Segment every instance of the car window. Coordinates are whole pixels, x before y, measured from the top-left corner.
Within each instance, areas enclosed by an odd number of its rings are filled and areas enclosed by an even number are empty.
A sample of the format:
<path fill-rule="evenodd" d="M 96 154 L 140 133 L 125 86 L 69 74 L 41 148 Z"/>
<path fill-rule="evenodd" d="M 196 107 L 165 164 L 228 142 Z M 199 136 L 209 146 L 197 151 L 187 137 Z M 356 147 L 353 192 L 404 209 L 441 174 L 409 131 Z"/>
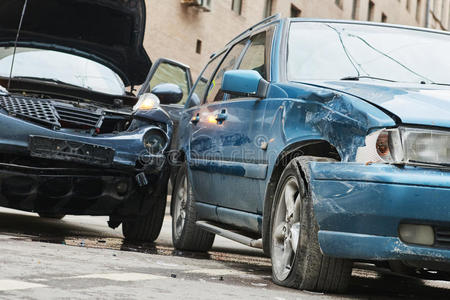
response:
<path fill-rule="evenodd" d="M 150 92 L 153 88 L 159 84 L 164 83 L 172 83 L 178 85 L 182 89 L 183 93 L 183 98 L 176 104 L 184 105 L 188 96 L 189 92 L 188 83 L 188 77 L 185 69 L 175 65 L 168 63 L 163 62 L 159 65 L 150 82 L 148 92 Z"/>
<path fill-rule="evenodd" d="M 208 81 L 211 77 L 225 54 L 225 52 L 223 52 L 223 53 L 217 56 L 210 61 L 204 69 L 198 79 L 191 95 L 191 97 L 195 97 L 199 99 L 198 103 L 202 103 L 204 98 L 207 86 Z"/>
<path fill-rule="evenodd" d="M 399 82 L 418 83 L 422 82 L 443 83 L 450 84 L 450 35 L 407 28 L 383 27 L 373 25 L 326 23 L 292 22 L 290 29 L 288 44 L 287 74 L 290 81 L 317 80 L 335 80 L 357 78 L 361 77 L 362 80 L 370 80 L 374 78 Z"/>
<path fill-rule="evenodd" d="M 261 32 L 263 33 L 258 34 L 251 39 L 251 44 L 245 54 L 239 67 L 239 69 L 248 70 L 254 70 L 260 73 L 263 78 L 267 79 L 266 63 L 266 32 Z"/>
<path fill-rule="evenodd" d="M 219 68 L 210 84 L 208 91 L 206 102 L 211 103 L 217 101 L 222 101 L 225 93 L 221 89 L 222 81 L 224 73 L 227 71 L 235 68 L 242 52 L 245 47 L 247 40 L 245 40 L 233 46 L 234 47 L 230 50 L 222 63 Z"/>

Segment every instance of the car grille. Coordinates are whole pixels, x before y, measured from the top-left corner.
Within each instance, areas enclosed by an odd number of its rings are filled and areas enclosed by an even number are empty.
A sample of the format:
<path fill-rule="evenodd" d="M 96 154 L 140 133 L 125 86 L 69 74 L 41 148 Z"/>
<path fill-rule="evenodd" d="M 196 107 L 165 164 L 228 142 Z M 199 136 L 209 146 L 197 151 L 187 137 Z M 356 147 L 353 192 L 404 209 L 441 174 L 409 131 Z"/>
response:
<path fill-rule="evenodd" d="M 19 117 L 42 123 L 58 126 L 60 125 L 56 116 L 55 111 L 50 101 L 46 100 L 38 99 L 34 98 L 20 97 L 0 96 L 0 106 L 10 113 Z"/>
<path fill-rule="evenodd" d="M 435 245 L 439 247 L 441 247 L 450 248 L 450 228 L 438 227 L 436 227 L 435 230 Z"/>
<path fill-rule="evenodd" d="M 78 108 L 72 106 L 54 102 L 50 100 L 26 97 L 8 96 L 0 96 L 0 106 L 4 108 L 7 112 L 18 117 L 53 127 L 62 127 L 93 128 L 99 128 L 103 119 L 102 111 L 98 109 L 94 111 Z"/>
<path fill-rule="evenodd" d="M 61 122 L 66 122 L 83 126 L 99 128 L 101 124 L 100 123 L 102 119 L 102 115 L 101 111 L 90 111 L 82 109 L 78 109 L 73 107 L 55 104 L 54 106 L 59 116 Z"/>

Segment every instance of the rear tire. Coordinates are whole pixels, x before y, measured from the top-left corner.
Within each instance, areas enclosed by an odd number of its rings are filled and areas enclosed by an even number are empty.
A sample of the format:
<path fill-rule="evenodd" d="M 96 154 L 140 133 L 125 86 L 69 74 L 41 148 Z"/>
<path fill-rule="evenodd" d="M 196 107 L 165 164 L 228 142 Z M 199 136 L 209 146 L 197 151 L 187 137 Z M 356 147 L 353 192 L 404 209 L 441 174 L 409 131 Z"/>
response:
<path fill-rule="evenodd" d="M 141 216 L 133 220 L 124 220 L 122 223 L 122 231 L 124 236 L 126 240 L 130 241 L 143 242 L 154 242 L 158 237 L 160 233 L 164 219 L 166 206 L 167 196 L 165 195 L 161 199 L 157 199 L 148 215 Z"/>
<path fill-rule="evenodd" d="M 311 197 L 309 180 L 302 168 L 310 161 L 334 161 L 328 158 L 306 157 L 299 157 L 293 159 L 286 167 L 279 180 L 275 194 L 271 215 L 271 228 L 270 237 L 273 281 L 279 285 L 320 292 L 343 292 L 348 284 L 352 268 L 352 262 L 348 260 L 329 257 L 322 254 L 320 248 L 318 240 L 318 225 L 314 215 L 313 205 Z"/>
<path fill-rule="evenodd" d="M 65 214 L 61 214 L 45 213 L 38 213 L 38 215 L 42 218 L 56 219 L 59 220 L 63 219 L 65 216 Z"/>
<path fill-rule="evenodd" d="M 206 252 L 211 249 L 214 241 L 215 235 L 211 233 L 201 229 L 195 224 L 196 220 L 195 201 L 191 186 L 188 179 L 186 166 L 182 166 L 179 170 L 173 190 L 172 198 L 173 204 L 172 229 L 172 239 L 174 247 L 181 250 L 201 252 Z"/>

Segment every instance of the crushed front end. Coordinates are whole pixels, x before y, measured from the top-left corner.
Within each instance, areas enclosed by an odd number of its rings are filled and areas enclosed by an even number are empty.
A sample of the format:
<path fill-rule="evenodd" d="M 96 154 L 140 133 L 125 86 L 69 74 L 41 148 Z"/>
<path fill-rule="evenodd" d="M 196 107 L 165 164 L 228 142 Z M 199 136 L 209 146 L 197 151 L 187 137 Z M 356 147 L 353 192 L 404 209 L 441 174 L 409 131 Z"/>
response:
<path fill-rule="evenodd" d="M 165 201 L 169 171 L 165 157 L 165 153 L 172 130 L 172 122 L 165 112 L 157 108 L 144 112 L 133 110 L 127 103 L 136 103 L 136 98 L 129 96 L 121 96 L 107 104 L 93 101 L 75 101 L 71 99 L 59 99 L 54 96 L 21 93 L 9 94 L 5 92 L 0 95 L 0 189 L 0 206 L 47 214 L 106 215 L 111 217 L 110 225 L 115 228 L 124 220 L 149 214 L 155 201 Z"/>

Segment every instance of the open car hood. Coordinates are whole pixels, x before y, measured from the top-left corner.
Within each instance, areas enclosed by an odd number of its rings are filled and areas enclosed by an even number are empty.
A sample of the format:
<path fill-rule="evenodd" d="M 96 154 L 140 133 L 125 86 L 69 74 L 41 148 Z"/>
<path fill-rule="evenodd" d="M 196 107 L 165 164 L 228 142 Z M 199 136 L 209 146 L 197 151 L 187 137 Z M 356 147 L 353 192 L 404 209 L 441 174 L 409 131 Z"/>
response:
<path fill-rule="evenodd" d="M 85 57 L 102 64 L 114 70 L 122 79 L 126 85 L 138 85 L 144 82 L 151 65 L 151 61 L 143 47 L 143 41 L 146 17 L 145 0 L 29 0 L 22 26 L 18 46 L 46 49 L 65 52 Z M 24 1 L 14 0 L 0 0 L 0 46 L 13 46 L 23 6 Z"/>

